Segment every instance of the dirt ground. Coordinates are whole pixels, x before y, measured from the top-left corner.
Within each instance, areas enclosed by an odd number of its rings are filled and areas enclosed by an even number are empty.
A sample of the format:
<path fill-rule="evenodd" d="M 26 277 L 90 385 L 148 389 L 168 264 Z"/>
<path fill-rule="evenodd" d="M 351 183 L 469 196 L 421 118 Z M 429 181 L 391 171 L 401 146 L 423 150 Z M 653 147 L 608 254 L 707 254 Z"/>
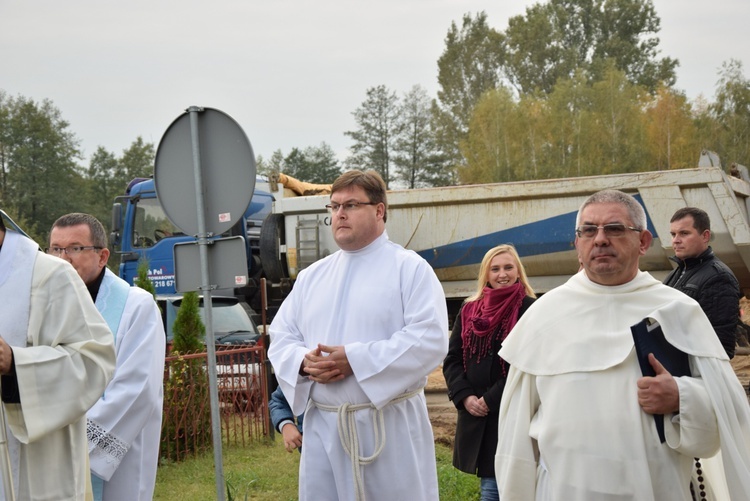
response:
<path fill-rule="evenodd" d="M 427 385 L 425 389 L 429 415 L 432 424 L 435 441 L 453 447 L 456 421 L 456 408 L 448 399 L 446 385 L 440 366 L 429 376 Z M 738 354 L 732 359 L 731 363 L 738 378 L 746 391 L 750 382 L 750 353 L 746 354 Z"/>
<path fill-rule="evenodd" d="M 456 422 L 456 410 L 454 405 L 448 398 L 446 384 L 442 372 L 442 368 L 439 367 L 429 375 L 425 391 L 429 415 L 432 424 L 435 441 L 452 447 L 454 439 Z"/>
<path fill-rule="evenodd" d="M 750 380 L 750 354 L 736 354 L 734 358 L 731 360 L 731 364 L 738 378 L 743 386 L 747 391 Z"/>

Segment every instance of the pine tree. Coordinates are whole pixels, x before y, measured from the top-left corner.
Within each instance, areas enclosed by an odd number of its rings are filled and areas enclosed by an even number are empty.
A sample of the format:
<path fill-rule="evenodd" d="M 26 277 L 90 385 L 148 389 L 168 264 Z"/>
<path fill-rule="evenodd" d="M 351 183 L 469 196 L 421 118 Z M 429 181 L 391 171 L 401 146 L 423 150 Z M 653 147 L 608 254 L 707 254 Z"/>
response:
<path fill-rule="evenodd" d="M 189 292 L 184 295 L 172 329 L 174 334 L 173 345 L 173 351 L 183 354 L 198 352 L 203 350 L 203 340 L 205 336 L 205 327 L 199 313 L 199 301 L 197 292 Z"/>
<path fill-rule="evenodd" d="M 156 292 L 152 280 L 148 277 L 148 273 L 149 261 L 144 258 L 139 261 L 137 271 L 137 275 L 134 281 L 135 285 L 151 293 L 155 298 Z"/>
<path fill-rule="evenodd" d="M 184 294 L 173 328 L 174 334 L 172 356 L 168 360 L 168 378 L 165 383 L 164 394 L 164 404 L 165 425 L 162 430 L 162 444 L 161 453 L 163 457 L 180 459 L 208 448 L 211 440 L 211 421 L 209 401 L 209 389 L 204 356 L 188 356 L 192 353 L 202 352 L 204 348 L 202 340 L 205 333 L 205 328 L 199 313 L 199 300 L 196 291 Z"/>

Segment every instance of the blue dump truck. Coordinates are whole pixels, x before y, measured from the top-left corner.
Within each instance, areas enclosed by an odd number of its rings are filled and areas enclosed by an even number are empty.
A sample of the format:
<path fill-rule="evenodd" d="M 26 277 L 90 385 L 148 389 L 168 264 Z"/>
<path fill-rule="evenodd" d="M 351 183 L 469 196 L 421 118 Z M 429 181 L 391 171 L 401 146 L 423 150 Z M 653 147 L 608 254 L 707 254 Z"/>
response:
<path fill-rule="evenodd" d="M 390 239 L 420 254 L 431 264 L 442 283 L 450 312 L 455 314 L 463 300 L 473 292 L 480 262 L 487 249 L 501 243 L 513 243 L 519 251 L 534 289 L 542 293 L 563 283 L 580 268 L 573 245 L 576 212 L 586 197 L 597 191 L 613 187 L 632 194 L 645 206 L 649 229 L 655 237 L 650 250 L 641 260 L 641 268 L 661 280 L 673 269 L 669 256 L 673 255 L 669 230 L 671 216 L 679 207 L 696 206 L 706 210 L 711 219 L 713 238 L 711 244 L 716 254 L 734 271 L 745 294 L 750 292 L 750 181 L 746 167 L 733 166 L 733 176 L 724 171 L 715 155 L 704 151 L 697 168 L 571 178 L 390 191 L 387 229 Z M 330 233 L 330 215 L 325 209 L 329 196 L 296 194 L 285 185 L 259 180 L 244 219 L 231 232 L 244 237 L 247 243 L 249 287 L 229 293 L 259 311 L 257 282 L 262 275 L 268 280 L 269 297 L 282 301 L 300 270 L 338 249 Z M 122 253 L 121 276 L 132 283 L 140 256 L 149 258 L 150 274 L 159 294 L 174 293 L 174 270 L 172 252 L 174 243 L 193 239 L 176 233 L 157 201 L 152 179 L 135 181 L 115 205 L 112 237 L 116 250 Z"/>
<path fill-rule="evenodd" d="M 140 259 L 148 260 L 148 275 L 155 287 L 157 296 L 175 296 L 175 285 L 173 249 L 176 243 L 195 241 L 194 236 L 184 234 L 169 221 L 157 197 L 153 178 L 135 178 L 128 186 L 125 194 L 117 197 L 113 206 L 110 242 L 114 250 L 120 257 L 119 276 L 133 285 Z M 262 270 L 260 262 L 260 231 L 262 222 L 271 211 L 273 199 L 265 179 L 258 178 L 252 199 L 243 217 L 225 236 L 243 236 L 247 252 L 248 285 L 242 288 L 229 291 L 216 291 L 217 295 L 235 296 L 250 304 L 257 301 L 259 282 Z"/>
<path fill-rule="evenodd" d="M 750 291 L 750 180 L 746 168 L 734 165 L 731 176 L 721 168 L 715 155 L 704 152 L 697 168 L 571 178 L 390 191 L 386 229 L 391 240 L 417 252 L 431 264 L 443 286 L 450 313 L 455 315 L 463 300 L 474 291 L 480 262 L 487 249 L 502 243 L 513 243 L 518 250 L 532 285 L 537 292 L 543 293 L 563 283 L 580 269 L 574 245 L 575 217 L 581 204 L 590 194 L 603 189 L 618 189 L 634 195 L 644 206 L 654 241 L 639 265 L 660 281 L 673 269 L 669 256 L 674 255 L 669 231 L 671 215 L 679 208 L 692 205 L 703 209 L 710 215 L 713 238 L 711 244 L 717 256 L 733 270 L 746 296 Z M 332 237 L 330 215 L 325 208 L 329 198 L 324 196 L 281 197 L 274 205 L 273 213 L 264 224 L 264 233 L 280 235 L 270 249 L 262 247 L 264 271 L 288 291 L 299 271 L 338 249 Z"/>

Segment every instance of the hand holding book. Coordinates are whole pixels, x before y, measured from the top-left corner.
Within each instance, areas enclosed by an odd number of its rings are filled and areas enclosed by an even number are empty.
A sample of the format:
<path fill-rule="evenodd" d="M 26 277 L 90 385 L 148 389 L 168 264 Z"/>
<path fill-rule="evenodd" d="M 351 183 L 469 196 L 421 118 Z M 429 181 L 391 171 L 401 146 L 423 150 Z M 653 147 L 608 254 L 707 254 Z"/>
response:
<path fill-rule="evenodd" d="M 631 327 L 637 357 L 644 377 L 638 380 L 638 397 L 639 403 L 645 412 L 654 415 L 658 435 L 661 442 L 665 442 L 664 426 L 663 419 L 665 414 L 676 412 L 679 408 L 679 395 L 674 377 L 690 375 L 688 356 L 667 341 L 660 326 L 657 322 L 646 319 Z"/>
<path fill-rule="evenodd" d="M 639 404 L 646 413 L 651 414 L 667 414 L 679 411 L 679 393 L 677 385 L 672 376 L 656 358 L 652 353 L 648 353 L 648 360 L 655 373 L 654 376 L 645 376 L 638 381 L 638 398 Z"/>

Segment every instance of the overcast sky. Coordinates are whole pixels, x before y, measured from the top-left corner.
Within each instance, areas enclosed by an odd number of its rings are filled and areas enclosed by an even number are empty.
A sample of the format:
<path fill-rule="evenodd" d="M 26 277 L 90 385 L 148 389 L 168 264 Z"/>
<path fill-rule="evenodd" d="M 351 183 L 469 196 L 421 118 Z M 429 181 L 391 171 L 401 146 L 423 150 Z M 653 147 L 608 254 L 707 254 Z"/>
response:
<path fill-rule="evenodd" d="M 459 24 L 464 13 L 487 12 L 490 26 L 505 31 L 509 17 L 525 13 L 525 7 L 537 2 L 522 0 L 379 0 L 375 1 L 339 0 L 126 0 L 0 0 L 0 90 L 39 101 L 50 98 L 80 140 L 86 161 L 99 145 L 119 155 L 140 135 L 157 146 L 168 126 L 190 105 L 205 106 L 225 111 L 243 127 L 256 154 L 267 158 L 278 148 L 286 155 L 294 147 L 304 148 L 326 142 L 343 158 L 351 141 L 343 132 L 355 128 L 352 113 L 366 98 L 366 89 L 382 84 L 402 95 L 417 83 L 435 98 L 437 91 L 437 60 L 444 49 L 444 40 L 452 20 Z M 712 100 L 721 63 L 733 58 L 743 61 L 745 76 L 750 74 L 750 0 L 653 0 L 662 22 L 660 55 L 679 59 L 677 86 L 692 99 L 701 94 Z"/>

